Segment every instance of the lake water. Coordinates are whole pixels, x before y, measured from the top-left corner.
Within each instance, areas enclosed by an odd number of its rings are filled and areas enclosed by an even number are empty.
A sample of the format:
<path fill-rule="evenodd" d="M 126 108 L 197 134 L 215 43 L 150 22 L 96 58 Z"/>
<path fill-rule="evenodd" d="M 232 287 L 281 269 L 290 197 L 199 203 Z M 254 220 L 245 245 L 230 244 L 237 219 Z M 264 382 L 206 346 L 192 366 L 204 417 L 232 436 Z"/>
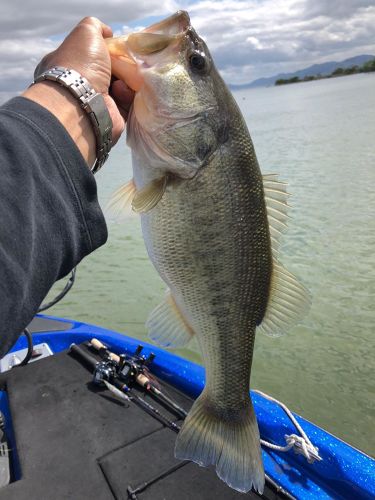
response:
<path fill-rule="evenodd" d="M 279 339 L 257 335 L 252 375 L 252 387 L 259 389 L 285 402 L 291 409 L 368 453 L 375 454 L 375 391 L 374 387 L 375 349 L 375 74 L 353 76 L 286 86 L 239 91 L 235 95 L 248 124 L 263 173 L 276 172 L 289 183 L 289 192 L 293 194 L 290 227 L 283 240 L 282 263 L 311 290 L 313 298 L 312 308 L 303 323 Z M 165 287 L 151 265 L 144 248 L 138 217 L 134 216 L 122 224 L 108 220 L 110 234 L 108 244 L 87 258 L 78 268 L 76 283 L 69 295 L 49 313 L 101 325 L 146 340 L 144 323 L 149 313 L 162 299 Z M 131 154 L 122 141 L 113 151 L 107 165 L 97 176 L 100 198 L 104 207 L 112 191 L 131 177 Z M 199 354 L 186 348 L 178 353 L 199 362 Z"/>

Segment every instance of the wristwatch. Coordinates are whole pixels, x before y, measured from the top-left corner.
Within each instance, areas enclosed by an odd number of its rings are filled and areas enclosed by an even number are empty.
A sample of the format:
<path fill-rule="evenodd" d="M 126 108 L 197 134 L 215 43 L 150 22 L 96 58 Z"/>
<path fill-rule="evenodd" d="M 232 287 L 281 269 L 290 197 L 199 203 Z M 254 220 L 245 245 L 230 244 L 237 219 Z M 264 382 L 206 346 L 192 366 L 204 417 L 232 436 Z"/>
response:
<path fill-rule="evenodd" d="M 87 113 L 92 124 L 96 139 L 96 160 L 91 170 L 94 174 L 99 171 L 107 159 L 112 145 L 112 121 L 103 97 L 100 93 L 96 92 L 86 79 L 75 70 L 56 66 L 46 71 L 34 78 L 34 83 L 38 83 L 44 80 L 54 81 L 65 87 L 78 99 L 83 110 Z"/>

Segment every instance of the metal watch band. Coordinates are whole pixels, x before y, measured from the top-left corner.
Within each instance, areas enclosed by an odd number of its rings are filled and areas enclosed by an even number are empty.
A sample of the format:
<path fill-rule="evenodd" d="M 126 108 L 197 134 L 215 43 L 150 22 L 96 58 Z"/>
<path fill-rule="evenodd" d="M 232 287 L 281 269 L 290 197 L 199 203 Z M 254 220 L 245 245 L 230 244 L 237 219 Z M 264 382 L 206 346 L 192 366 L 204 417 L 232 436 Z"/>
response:
<path fill-rule="evenodd" d="M 82 109 L 86 111 L 92 124 L 96 139 L 96 160 L 91 170 L 94 174 L 99 171 L 108 157 L 112 144 L 112 121 L 102 95 L 94 90 L 87 80 L 74 70 L 56 66 L 35 77 L 34 83 L 38 83 L 44 80 L 55 81 L 68 89 L 80 102 Z"/>

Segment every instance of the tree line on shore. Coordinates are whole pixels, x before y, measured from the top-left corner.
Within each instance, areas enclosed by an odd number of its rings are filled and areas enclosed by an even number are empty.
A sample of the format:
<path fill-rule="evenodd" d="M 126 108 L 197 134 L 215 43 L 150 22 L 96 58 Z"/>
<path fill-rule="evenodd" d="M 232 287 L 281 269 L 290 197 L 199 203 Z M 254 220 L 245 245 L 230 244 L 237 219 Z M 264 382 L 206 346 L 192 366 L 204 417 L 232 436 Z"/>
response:
<path fill-rule="evenodd" d="M 287 79 L 280 79 L 276 80 L 275 85 L 281 85 L 295 83 L 304 82 L 328 78 L 344 76 L 359 73 L 366 73 L 375 71 L 375 59 L 366 62 L 360 66 L 357 65 L 346 68 L 342 68 L 340 67 L 334 70 L 331 74 L 327 75 L 320 75 L 322 74 L 314 75 L 306 75 L 305 77 L 301 78 L 297 76 Z"/>

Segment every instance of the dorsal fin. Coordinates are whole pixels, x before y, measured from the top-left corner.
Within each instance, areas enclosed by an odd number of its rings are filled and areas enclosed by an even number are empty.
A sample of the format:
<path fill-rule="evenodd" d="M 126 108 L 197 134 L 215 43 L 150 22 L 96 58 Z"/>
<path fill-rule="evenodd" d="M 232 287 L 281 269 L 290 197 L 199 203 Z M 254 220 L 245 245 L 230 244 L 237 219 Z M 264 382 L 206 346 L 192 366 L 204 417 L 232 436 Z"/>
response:
<path fill-rule="evenodd" d="M 279 181 L 277 174 L 269 174 L 263 176 L 263 183 L 267 213 L 271 238 L 272 251 L 274 258 L 277 258 L 280 241 L 282 234 L 287 228 L 287 221 L 289 217 L 287 213 L 290 207 L 287 202 L 290 195 L 286 190 L 287 184 Z"/>
<path fill-rule="evenodd" d="M 267 334 L 273 336 L 281 335 L 299 322 L 307 312 L 311 303 L 311 298 L 309 293 L 305 287 L 299 283 L 297 279 L 282 266 L 278 260 L 278 253 L 281 237 L 287 228 L 287 223 L 288 217 L 287 212 L 290 207 L 287 202 L 289 195 L 286 190 L 287 184 L 279 181 L 277 174 L 263 175 L 263 182 L 269 227 L 271 239 L 271 243 L 273 259 L 273 266 L 269 300 L 264 318 L 258 329 Z"/>

